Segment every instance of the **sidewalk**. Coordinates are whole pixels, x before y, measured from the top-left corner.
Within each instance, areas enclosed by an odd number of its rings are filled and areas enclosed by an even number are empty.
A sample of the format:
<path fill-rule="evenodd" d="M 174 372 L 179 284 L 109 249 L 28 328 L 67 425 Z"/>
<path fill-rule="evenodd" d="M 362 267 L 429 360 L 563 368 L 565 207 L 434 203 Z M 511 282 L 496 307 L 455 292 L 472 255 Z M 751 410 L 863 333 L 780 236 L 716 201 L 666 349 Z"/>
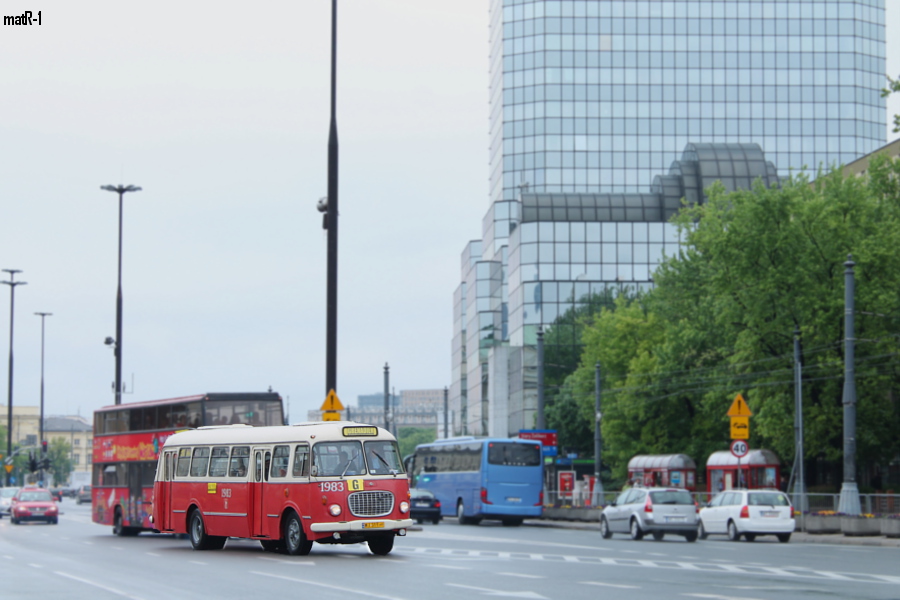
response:
<path fill-rule="evenodd" d="M 900 548 L 900 538 L 888 538 L 884 536 L 846 536 L 842 534 L 811 534 L 797 531 L 792 534 L 790 543 L 821 543 L 826 544 Z M 523 526 L 565 528 L 572 529 L 597 530 L 599 536 L 599 524 L 595 521 L 588 521 L 553 519 L 528 519 L 524 521 Z M 721 536 L 715 536 L 710 539 L 726 539 Z"/>

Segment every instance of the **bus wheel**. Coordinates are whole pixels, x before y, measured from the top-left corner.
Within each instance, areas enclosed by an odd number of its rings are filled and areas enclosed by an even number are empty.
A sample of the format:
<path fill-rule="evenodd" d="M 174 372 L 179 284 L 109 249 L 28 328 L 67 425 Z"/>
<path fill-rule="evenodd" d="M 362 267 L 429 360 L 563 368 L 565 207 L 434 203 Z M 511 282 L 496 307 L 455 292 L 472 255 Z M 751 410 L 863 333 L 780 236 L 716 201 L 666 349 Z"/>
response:
<path fill-rule="evenodd" d="M 137 535 L 138 531 L 134 528 L 124 526 L 122 521 L 124 521 L 121 508 L 116 508 L 114 518 L 113 531 L 114 535 L 121 537 L 132 536 Z"/>
<path fill-rule="evenodd" d="M 189 524 L 189 534 L 191 543 L 194 550 L 215 550 L 222 549 L 227 541 L 227 537 L 223 536 L 211 536 L 206 533 L 204 521 L 199 509 L 195 509 L 191 514 Z"/>
<path fill-rule="evenodd" d="M 367 541 L 368 547 L 373 554 L 383 556 L 389 554 L 393 548 L 394 540 L 394 535 L 385 535 L 387 536 L 382 536 L 370 538 Z"/>
<path fill-rule="evenodd" d="M 295 512 L 291 511 L 287 516 L 284 522 L 283 529 L 283 540 L 284 552 L 289 555 L 299 555 L 303 556 L 308 555 L 312 547 L 313 542 L 308 540 L 305 535 L 299 517 Z"/>

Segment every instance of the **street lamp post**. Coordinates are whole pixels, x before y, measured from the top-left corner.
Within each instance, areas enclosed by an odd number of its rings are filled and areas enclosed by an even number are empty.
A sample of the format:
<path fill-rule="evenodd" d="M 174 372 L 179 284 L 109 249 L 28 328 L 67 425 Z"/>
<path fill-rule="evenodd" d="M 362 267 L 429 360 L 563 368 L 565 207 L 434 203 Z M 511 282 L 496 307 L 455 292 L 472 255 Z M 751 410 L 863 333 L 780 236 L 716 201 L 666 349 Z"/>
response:
<path fill-rule="evenodd" d="M 15 274 L 23 271 L 14 269 L 3 269 L 3 271 L 9 273 L 9 281 L 4 281 L 0 282 L 10 286 L 10 341 L 9 352 L 8 385 L 7 452 L 6 457 L 12 457 L 13 417 L 13 366 L 14 362 L 13 358 L 14 320 L 14 295 L 15 287 L 19 285 L 25 285 L 26 282 L 14 280 Z M 5 482 L 6 486 L 10 486 L 10 472 L 6 471 Z"/>
<path fill-rule="evenodd" d="M 101 186 L 102 190 L 118 193 L 119 201 L 118 224 L 118 283 L 116 313 L 116 337 L 113 345 L 115 360 L 115 405 L 121 404 L 121 396 L 122 338 L 122 306 L 123 302 L 122 287 L 122 251 L 123 197 L 124 193 L 141 191 L 141 187 L 131 185 L 125 186 L 121 185 L 115 186 L 109 185 Z"/>
<path fill-rule="evenodd" d="M 43 451 L 44 433 L 44 398 L 45 394 L 44 375 L 44 359 L 45 337 L 45 318 L 53 313 L 45 312 L 37 312 L 33 314 L 41 317 L 41 373 L 40 396 L 40 411 L 39 434 L 39 445 Z M 43 482 L 44 476 L 42 465 L 39 471 L 39 480 Z M 40 458 L 42 462 L 46 456 L 42 453 Z"/>
<path fill-rule="evenodd" d="M 331 89 L 330 120 L 328 150 L 328 170 L 326 220 L 327 226 L 327 292 L 326 341 L 326 395 L 332 391 L 336 392 L 337 362 L 337 316 L 338 250 L 338 141 L 336 118 L 336 100 L 337 0 L 332 0 L 331 63 Z"/>

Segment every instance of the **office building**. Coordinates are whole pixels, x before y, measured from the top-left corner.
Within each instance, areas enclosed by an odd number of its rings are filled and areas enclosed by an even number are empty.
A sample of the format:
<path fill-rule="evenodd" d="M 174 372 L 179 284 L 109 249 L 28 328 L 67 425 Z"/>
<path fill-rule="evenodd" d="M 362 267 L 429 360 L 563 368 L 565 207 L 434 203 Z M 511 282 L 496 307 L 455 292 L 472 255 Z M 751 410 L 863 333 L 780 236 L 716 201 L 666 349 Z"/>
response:
<path fill-rule="evenodd" d="M 672 165 L 694 147 L 724 154 L 713 177 L 744 178 L 735 171 L 759 160 L 731 153 L 732 144 L 755 144 L 780 175 L 850 162 L 883 146 L 886 134 L 885 87 L 885 0 L 492 0 L 490 11 L 490 205 L 482 223 L 482 238 L 468 242 L 462 254 L 460 283 L 454 294 L 454 327 L 450 397 L 455 433 L 508 435 L 533 426 L 536 401 L 534 344 L 539 327 L 549 328 L 560 314 L 583 305 L 586 294 L 650 287 L 652 270 L 665 252 L 678 246 L 677 232 L 663 220 L 634 218 L 635 203 L 656 202 L 639 197 L 664 184 Z M 528 203 L 544 208 L 526 221 L 523 212 Z M 577 347 L 580 341 L 574 328 L 564 343 Z M 576 219 L 571 216 L 576 206 L 584 209 Z"/>

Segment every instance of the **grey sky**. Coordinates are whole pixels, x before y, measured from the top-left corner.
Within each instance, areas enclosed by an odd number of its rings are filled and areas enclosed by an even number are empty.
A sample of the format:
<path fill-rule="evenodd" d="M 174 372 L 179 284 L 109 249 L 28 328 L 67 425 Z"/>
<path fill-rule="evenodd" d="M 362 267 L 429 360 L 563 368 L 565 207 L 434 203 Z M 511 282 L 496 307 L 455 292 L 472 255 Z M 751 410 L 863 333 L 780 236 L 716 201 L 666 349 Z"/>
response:
<path fill-rule="evenodd" d="M 326 237 L 315 204 L 326 192 L 329 95 L 330 1 L 322 0 L 283 2 L 32 2 L 4 1 L 3 15 L 41 9 L 42 26 L 0 27 L 0 268 L 22 269 L 15 305 L 15 405 L 38 405 L 40 385 L 40 319 L 37 310 L 55 313 L 46 320 L 46 413 L 91 415 L 93 409 L 113 402 L 114 359 L 102 339 L 115 334 L 117 195 L 99 190 L 103 184 L 137 184 L 145 190 L 125 197 L 123 278 L 124 300 L 124 381 L 135 389 L 124 401 L 146 400 L 213 391 L 263 391 L 271 386 L 289 399 L 294 422 L 324 401 Z M 389 361 L 395 389 L 439 388 L 449 384 L 452 294 L 459 277 L 459 256 L 467 240 L 480 237 L 480 221 L 487 207 L 488 12 L 483 0 L 436 3 L 417 0 L 341 0 L 339 9 L 338 120 L 340 146 L 340 248 L 338 393 L 345 404 L 383 388 L 382 366 Z M 0 357 L 7 358 L 9 336 L 9 287 L 0 286 Z M 6 367 L 0 370 L 6 403 Z"/>

